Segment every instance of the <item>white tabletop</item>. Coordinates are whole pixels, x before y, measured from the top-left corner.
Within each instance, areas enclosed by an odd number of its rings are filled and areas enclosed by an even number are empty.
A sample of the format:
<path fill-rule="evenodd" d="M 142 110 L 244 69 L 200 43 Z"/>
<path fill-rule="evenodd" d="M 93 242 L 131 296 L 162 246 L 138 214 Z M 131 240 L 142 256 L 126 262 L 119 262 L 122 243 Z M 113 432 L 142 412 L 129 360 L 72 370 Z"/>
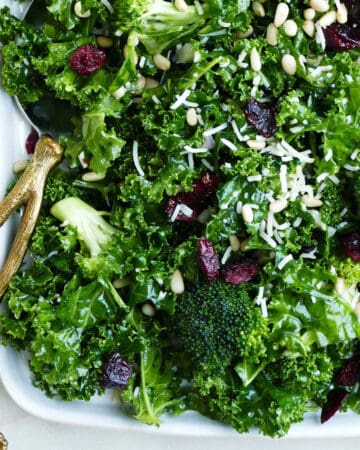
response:
<path fill-rule="evenodd" d="M 0 383 L 0 430 L 8 440 L 9 450 L 121 450 L 238 450 L 244 449 L 249 450 L 313 450 L 360 450 L 360 438 L 342 440 L 334 439 L 320 440 L 278 439 L 274 440 L 270 439 L 243 436 L 218 439 L 214 438 L 195 438 L 181 437 L 171 438 L 158 435 L 155 429 L 153 434 L 129 433 L 123 433 L 95 428 L 76 427 L 44 421 L 30 415 L 17 406 Z"/>

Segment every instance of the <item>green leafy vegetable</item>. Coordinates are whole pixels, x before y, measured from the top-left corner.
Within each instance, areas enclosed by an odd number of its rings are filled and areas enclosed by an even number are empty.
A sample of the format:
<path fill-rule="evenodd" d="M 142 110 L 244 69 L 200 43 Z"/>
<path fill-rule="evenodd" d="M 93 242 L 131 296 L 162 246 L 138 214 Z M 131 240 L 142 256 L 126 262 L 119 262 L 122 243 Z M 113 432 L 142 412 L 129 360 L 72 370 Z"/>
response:
<path fill-rule="evenodd" d="M 126 386 L 117 392 L 123 412 L 147 424 L 160 426 L 164 415 L 194 410 L 245 433 L 255 427 L 268 436 L 283 436 L 310 411 L 323 407 L 345 360 L 357 355 L 360 332 L 359 309 L 360 245 L 359 241 L 360 171 L 360 80 L 359 45 L 348 51 L 333 51 L 328 41 L 329 30 L 352 28 L 338 23 L 321 30 L 321 13 L 315 13 L 315 36 L 306 29 L 303 1 L 289 2 L 289 23 L 273 28 L 278 2 L 214 0 L 175 2 L 165 0 L 81 1 L 81 14 L 69 0 L 35 0 L 23 22 L 6 7 L 0 8 L 1 80 L 3 89 L 28 106 L 43 97 L 60 99 L 71 107 L 72 131 L 60 137 L 67 159 L 48 176 L 41 213 L 31 243 L 27 261 L 11 282 L 3 298 L 0 326 L 2 344 L 28 350 L 35 387 L 66 400 L 85 399 L 104 392 L 100 379 L 108 357 L 117 352 L 134 370 Z M 70 57 L 85 45 L 101 48 L 106 54 L 106 64 L 94 68 L 87 76 L 74 70 Z M 225 275 L 250 259 L 257 269 L 256 277 L 234 285 L 243 273 L 225 281 Z M 346 387 L 349 394 L 341 410 L 360 411 L 357 383 Z M 199 238 L 206 238 L 214 249 L 211 255 L 198 255 Z M 204 281 L 204 273 L 213 263 L 220 278 L 210 283 Z M 336 14 L 337 4 L 331 0 L 328 11 Z M 354 238 L 343 241 L 349 231 Z"/>

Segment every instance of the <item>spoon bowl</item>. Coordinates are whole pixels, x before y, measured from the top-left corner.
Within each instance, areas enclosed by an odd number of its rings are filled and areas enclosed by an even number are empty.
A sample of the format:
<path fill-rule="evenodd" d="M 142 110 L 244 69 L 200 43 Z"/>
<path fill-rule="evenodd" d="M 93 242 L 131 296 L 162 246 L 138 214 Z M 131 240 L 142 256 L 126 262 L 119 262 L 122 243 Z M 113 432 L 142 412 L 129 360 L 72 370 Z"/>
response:
<path fill-rule="evenodd" d="M 36 102 L 27 104 L 22 104 L 19 98 L 15 97 L 15 102 L 27 121 L 38 132 L 39 136 L 44 135 L 50 136 L 57 141 L 61 135 L 71 135 L 74 127 L 73 122 L 73 118 L 78 115 L 78 111 L 73 107 L 69 101 L 58 99 L 50 93 L 40 97 Z M 36 1 L 32 1 L 25 10 L 22 20 L 32 25 L 37 28 L 41 28 L 44 23 L 49 23 L 51 26 L 53 20 L 47 11 L 46 1 L 41 0 Z"/>
<path fill-rule="evenodd" d="M 57 141 L 60 137 L 60 136 L 71 135 L 74 126 L 73 123 L 73 118 L 77 115 L 75 110 L 68 101 L 56 99 L 49 96 L 41 96 L 37 102 L 26 105 L 22 104 L 16 96 L 15 101 L 17 106 L 22 113 L 26 120 L 37 132 L 39 136 L 44 135 L 50 136 Z"/>

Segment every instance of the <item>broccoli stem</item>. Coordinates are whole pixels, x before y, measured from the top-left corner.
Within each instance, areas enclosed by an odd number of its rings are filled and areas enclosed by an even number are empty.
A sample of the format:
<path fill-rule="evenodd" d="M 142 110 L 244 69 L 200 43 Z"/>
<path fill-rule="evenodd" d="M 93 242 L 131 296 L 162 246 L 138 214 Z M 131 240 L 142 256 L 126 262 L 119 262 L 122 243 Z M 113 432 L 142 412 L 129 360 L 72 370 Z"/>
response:
<path fill-rule="evenodd" d="M 151 55 L 157 54 L 173 46 L 185 38 L 191 37 L 205 22 L 208 17 L 208 6 L 204 4 L 201 11 L 193 5 L 188 5 L 186 10 L 180 10 L 176 8 L 172 2 L 161 0 L 151 0 L 138 2 L 130 0 L 125 0 L 120 2 L 116 3 L 118 22 L 120 30 L 128 33 L 135 32 L 139 40 Z"/>
<path fill-rule="evenodd" d="M 106 222 L 102 216 L 107 213 L 100 211 L 98 211 L 77 197 L 68 197 L 54 204 L 49 212 L 64 224 L 72 226 L 76 228 L 79 240 L 84 243 L 89 251 L 91 256 L 97 256 L 110 240 L 116 229 Z"/>

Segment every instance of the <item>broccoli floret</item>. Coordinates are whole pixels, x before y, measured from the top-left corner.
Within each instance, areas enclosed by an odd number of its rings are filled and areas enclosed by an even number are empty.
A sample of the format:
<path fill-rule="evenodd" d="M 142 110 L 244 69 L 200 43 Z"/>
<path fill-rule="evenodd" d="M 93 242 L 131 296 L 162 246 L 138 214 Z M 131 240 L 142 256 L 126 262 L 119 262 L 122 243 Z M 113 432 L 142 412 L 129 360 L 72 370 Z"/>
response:
<path fill-rule="evenodd" d="M 99 255 L 99 254 L 109 242 L 116 229 L 105 221 L 103 217 L 104 212 L 98 211 L 77 197 L 68 197 L 54 204 L 51 209 L 50 213 L 65 224 L 75 227 L 77 231 L 79 241 L 84 244 L 92 257 Z"/>
<path fill-rule="evenodd" d="M 124 32 L 131 33 L 135 33 L 139 40 L 150 54 L 157 54 L 179 42 L 185 37 L 190 36 L 202 25 L 207 17 L 207 5 L 202 5 L 203 13 L 199 14 L 198 8 L 189 4 L 185 11 L 180 11 L 170 2 L 163 0 L 117 0 L 114 4 L 116 19 L 119 29 Z"/>
<path fill-rule="evenodd" d="M 113 235 L 118 230 L 110 225 L 102 216 L 107 213 L 97 210 L 77 197 L 68 197 L 54 204 L 50 210 L 50 213 L 65 225 L 71 227 L 76 230 L 78 239 L 90 256 L 85 256 L 81 253 L 76 255 L 75 259 L 83 276 L 90 279 L 95 279 L 111 293 L 116 303 L 122 308 L 127 308 L 119 294 L 115 290 L 111 282 L 111 278 L 117 269 L 113 260 L 112 256 L 108 257 L 103 252 L 114 243 Z"/>
<path fill-rule="evenodd" d="M 265 342 L 267 331 L 266 319 L 262 315 L 259 308 L 250 297 L 244 285 L 235 285 L 220 281 L 211 283 L 202 282 L 196 285 L 193 290 L 186 291 L 183 295 L 179 296 L 174 316 L 179 335 L 186 351 L 190 357 L 199 367 L 208 369 L 228 366 L 244 358 L 250 358 L 254 361 L 258 360 L 266 353 Z"/>

